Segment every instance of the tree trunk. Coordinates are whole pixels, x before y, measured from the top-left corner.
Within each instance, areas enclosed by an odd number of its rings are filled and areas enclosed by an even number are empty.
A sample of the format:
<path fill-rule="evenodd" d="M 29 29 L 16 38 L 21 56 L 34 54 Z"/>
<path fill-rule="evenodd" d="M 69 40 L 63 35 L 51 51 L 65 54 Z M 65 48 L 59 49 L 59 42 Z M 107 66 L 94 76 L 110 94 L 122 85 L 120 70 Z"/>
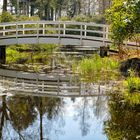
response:
<path fill-rule="evenodd" d="M 53 16 L 54 10 L 51 6 L 51 13 L 50 20 L 54 20 L 53 19 L 54 14 Z"/>
<path fill-rule="evenodd" d="M 34 16 L 35 5 L 31 4 L 31 8 L 30 15 L 33 16 Z"/>
<path fill-rule="evenodd" d="M 45 6 L 45 18 L 46 20 L 50 20 L 50 8 L 48 4 Z"/>
<path fill-rule="evenodd" d="M 7 10 L 7 0 L 3 0 L 3 12 L 6 12 Z"/>

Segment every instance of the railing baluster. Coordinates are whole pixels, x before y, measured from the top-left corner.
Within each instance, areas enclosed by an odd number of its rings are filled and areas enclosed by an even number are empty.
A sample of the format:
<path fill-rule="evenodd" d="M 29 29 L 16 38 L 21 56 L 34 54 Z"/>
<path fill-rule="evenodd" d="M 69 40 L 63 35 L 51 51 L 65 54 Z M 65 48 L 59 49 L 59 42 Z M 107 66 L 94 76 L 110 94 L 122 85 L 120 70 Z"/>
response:
<path fill-rule="evenodd" d="M 103 26 L 103 47 L 105 45 L 106 33 L 106 28 L 107 27 Z"/>
<path fill-rule="evenodd" d="M 44 85 L 44 81 L 42 81 L 42 92 L 44 92 L 44 87 L 45 89 Z"/>
<path fill-rule="evenodd" d="M 4 32 L 3 30 L 3 36 L 5 36 L 5 26 L 3 24 L 3 28 Z"/>
<path fill-rule="evenodd" d="M 57 78 L 58 78 L 57 81 L 57 95 L 59 95 L 60 89 L 60 75 L 58 75 Z"/>
<path fill-rule="evenodd" d="M 109 39 L 109 28 L 110 27 L 106 26 L 106 31 L 105 29 L 106 33 L 106 39 Z"/>
<path fill-rule="evenodd" d="M 45 35 L 45 24 L 43 22 L 43 35 Z"/>
<path fill-rule="evenodd" d="M 80 36 L 81 46 L 82 44 L 82 37 L 83 31 L 83 27 L 82 26 L 84 25 L 81 25 L 80 28 Z"/>
<path fill-rule="evenodd" d="M 37 43 L 39 43 L 39 22 L 37 22 Z"/>
<path fill-rule="evenodd" d="M 61 44 L 60 36 L 61 34 L 61 29 L 60 31 L 61 26 L 60 25 L 61 23 L 59 21 L 58 28 L 59 28 L 58 31 L 59 45 Z"/>
<path fill-rule="evenodd" d="M 66 23 L 63 23 L 63 33 L 64 37 L 66 33 L 65 31 L 66 27 Z"/>
<path fill-rule="evenodd" d="M 18 45 L 18 23 L 16 23 L 16 42 Z"/>
<path fill-rule="evenodd" d="M 85 31 L 84 34 L 86 38 L 87 35 L 87 25 L 85 25 Z"/>
<path fill-rule="evenodd" d="M 23 24 L 23 36 L 25 33 L 24 28 L 25 30 L 25 24 Z"/>

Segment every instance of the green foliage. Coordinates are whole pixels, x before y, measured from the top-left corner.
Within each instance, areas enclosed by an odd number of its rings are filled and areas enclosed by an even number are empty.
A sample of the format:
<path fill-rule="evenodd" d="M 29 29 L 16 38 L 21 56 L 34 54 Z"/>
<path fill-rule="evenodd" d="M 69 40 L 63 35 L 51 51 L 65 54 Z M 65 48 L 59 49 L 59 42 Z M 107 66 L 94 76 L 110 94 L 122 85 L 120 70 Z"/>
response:
<path fill-rule="evenodd" d="M 66 16 L 63 16 L 59 19 L 62 21 L 70 21 L 70 18 Z"/>
<path fill-rule="evenodd" d="M 127 78 L 124 83 L 125 83 L 125 86 L 129 93 L 138 92 L 140 92 L 140 78 L 138 77 L 131 77 L 131 76 Z"/>
<path fill-rule="evenodd" d="M 111 25 L 112 37 L 115 43 L 119 45 L 123 43 L 123 41 L 132 37 L 136 34 L 140 33 L 140 13 L 140 1 L 138 0 L 125 0 L 127 1 L 121 0 L 113 0 L 113 6 L 108 10 L 106 16 L 107 14 L 107 19 Z"/>
<path fill-rule="evenodd" d="M 129 103 L 134 104 L 140 104 L 140 78 L 134 75 L 136 74 L 132 71 L 130 73 L 130 77 L 129 77 L 124 81 L 124 85 L 125 89 L 124 94 L 123 93 L 125 100 L 127 100 Z"/>
<path fill-rule="evenodd" d="M 35 108 L 34 105 L 34 100 L 30 97 L 20 97 L 15 96 L 11 98 L 7 101 L 8 109 L 10 110 L 9 115 L 10 120 L 14 128 L 20 131 L 25 129 L 29 127 L 28 126 L 34 122 L 37 116 L 37 113 L 34 108 Z M 21 122 L 22 120 L 22 124 Z"/>
<path fill-rule="evenodd" d="M 68 16 L 63 17 L 62 16 L 60 20 L 63 21 L 69 21 L 72 20 L 70 21 L 84 22 L 89 22 L 102 23 L 104 19 L 105 18 L 101 15 L 97 15 L 99 16 L 95 15 L 91 16 L 82 15 L 78 15 L 72 18 L 66 17 Z"/>
<path fill-rule="evenodd" d="M 93 58 L 87 59 L 87 58 L 82 60 L 77 67 L 77 72 L 79 72 L 83 79 L 84 78 L 85 80 L 92 81 L 109 80 L 114 79 L 118 74 L 118 72 L 117 72 L 119 64 L 118 61 L 108 58 L 100 58 L 100 56 L 96 55 L 92 57 Z"/>
<path fill-rule="evenodd" d="M 131 103 L 127 101 L 129 100 L 125 100 L 118 92 L 116 93 L 111 95 L 109 99 L 109 112 L 110 116 L 109 119 L 105 122 L 104 129 L 106 134 L 108 138 L 108 140 L 138 140 L 139 138 L 138 139 L 140 132 L 140 111 L 139 113 L 140 102 L 137 104 L 129 104 Z"/>
<path fill-rule="evenodd" d="M 104 17 L 101 15 L 85 16 L 87 15 L 77 15 L 79 16 L 75 16 L 72 20 L 79 22 L 91 22 L 100 23 L 98 24 L 103 23 Z"/>
<path fill-rule="evenodd" d="M 135 92 L 131 94 L 129 92 L 125 92 L 124 95 L 125 100 L 131 104 L 131 105 L 140 104 L 140 93 L 139 92 Z"/>
<path fill-rule="evenodd" d="M 30 45 L 26 45 L 27 44 L 23 45 L 13 45 L 7 48 L 6 52 L 7 54 L 7 60 L 6 60 L 8 64 L 17 63 L 41 63 L 48 64 L 50 60 L 49 54 L 53 52 L 54 50 L 55 48 L 56 50 L 57 45 L 50 44 L 46 44 L 34 45 L 36 44 Z"/>
<path fill-rule="evenodd" d="M 16 19 L 18 21 L 39 21 L 41 19 L 37 16 L 31 16 L 31 17 L 23 15 L 19 15 L 21 16 L 17 16 Z"/>
<path fill-rule="evenodd" d="M 0 22 L 10 22 L 14 20 L 14 17 L 8 12 L 3 12 L 0 16 Z"/>
<path fill-rule="evenodd" d="M 124 89 L 125 89 L 123 93 L 124 99 L 132 105 L 135 104 L 140 104 L 140 77 L 136 76 L 135 77 L 135 72 L 131 70 L 130 71 L 130 77 L 127 78 L 124 82 Z"/>
<path fill-rule="evenodd" d="M 6 22 L 19 21 L 38 21 L 41 19 L 37 16 L 33 16 L 29 17 L 29 16 L 22 15 L 15 17 L 17 16 L 12 15 L 8 12 L 3 12 L 0 16 L 0 22 Z"/>
<path fill-rule="evenodd" d="M 6 57 L 7 55 L 6 61 L 8 64 L 17 63 L 23 62 L 24 59 L 24 62 L 26 62 L 28 58 L 28 54 L 17 52 L 19 51 L 9 48 L 7 48 L 6 53 Z"/>

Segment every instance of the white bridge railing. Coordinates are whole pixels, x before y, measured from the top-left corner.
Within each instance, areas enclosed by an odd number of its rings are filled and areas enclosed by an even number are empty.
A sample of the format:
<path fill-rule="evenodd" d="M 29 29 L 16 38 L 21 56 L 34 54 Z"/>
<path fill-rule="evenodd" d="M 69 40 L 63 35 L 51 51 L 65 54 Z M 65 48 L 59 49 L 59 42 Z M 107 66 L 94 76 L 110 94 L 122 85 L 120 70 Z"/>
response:
<path fill-rule="evenodd" d="M 55 21 L 31 21 L 29 22 L 23 22 L 5 23 L 1 23 L 0 26 L 0 40 L 1 40 L 6 39 L 14 38 L 18 40 L 19 38 L 36 37 L 36 39 L 39 39 L 41 37 L 54 37 L 59 39 L 64 38 L 75 38 L 80 40 L 80 41 L 82 45 L 82 40 L 93 39 L 95 39 L 103 42 L 104 44 L 104 41 L 109 41 L 109 26 L 107 25 L 91 23 L 79 22 L 73 22 Z M 1 41 L 0 41 L 0 45 L 2 44 Z M 16 41 L 15 44 L 17 43 Z M 44 42 L 39 42 L 42 43 Z"/>
<path fill-rule="evenodd" d="M 18 22 L 0 23 L 0 46 L 4 45 L 21 44 L 31 44 L 44 43 L 52 44 L 73 45 L 87 45 L 95 47 L 99 47 L 102 45 L 107 45 L 112 43 L 110 39 L 109 38 L 110 33 L 109 30 L 109 25 L 81 22 L 67 21 L 30 21 L 28 22 Z M 125 41 L 124 44 L 127 46 L 137 46 L 136 42 L 129 42 Z"/>

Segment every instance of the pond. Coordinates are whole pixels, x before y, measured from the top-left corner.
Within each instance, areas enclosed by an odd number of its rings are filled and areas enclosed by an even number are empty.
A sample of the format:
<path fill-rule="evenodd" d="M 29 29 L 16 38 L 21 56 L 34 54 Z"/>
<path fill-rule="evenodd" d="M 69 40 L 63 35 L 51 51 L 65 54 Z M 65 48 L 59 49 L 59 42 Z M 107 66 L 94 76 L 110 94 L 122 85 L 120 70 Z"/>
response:
<path fill-rule="evenodd" d="M 108 109 L 107 105 L 108 97 L 106 96 L 89 97 L 81 98 L 63 98 L 31 96 L 1 96 L 0 100 L 0 122 L 1 120 L 0 135 L 1 139 L 6 140 L 16 140 L 20 139 L 31 140 L 73 140 L 90 140 L 94 139 L 99 140 L 107 140 L 106 136 L 104 133 L 104 129 L 103 127 L 104 121 L 108 119 Z"/>
<path fill-rule="evenodd" d="M 140 140 L 140 104 L 131 105 L 123 100 L 120 96 L 113 94 L 115 95 L 107 96 L 81 97 L 77 98 L 70 98 L 66 97 L 62 98 L 53 97 L 25 96 L 18 95 L 12 96 L 4 95 L 0 97 L 0 139 L 5 140 L 67 140 L 78 140 L 115 140 L 121 140 L 125 139 L 130 140 Z"/>
<path fill-rule="evenodd" d="M 140 104 L 131 104 L 121 96 L 121 94 L 112 90 L 112 87 L 116 87 L 112 81 L 101 81 L 101 83 L 81 81 L 79 77 L 73 75 L 72 70 L 72 63 L 75 61 L 75 57 L 66 56 L 61 54 L 59 57 L 51 57 L 53 58 L 49 65 L 50 65 L 51 69 L 47 70 L 47 75 L 56 78 L 59 74 L 60 79 L 58 80 L 46 81 L 46 84 L 43 80 L 40 84 L 38 80 L 33 80 L 13 78 L 9 77 L 5 78 L 1 76 L 0 79 L 0 139 L 5 140 L 140 140 Z M 29 64 L 28 67 L 31 67 L 32 73 L 34 69 L 30 65 Z M 45 71 L 41 71 L 44 65 L 40 69 L 40 73 Z M 64 81 L 60 80 L 63 77 Z M 78 57 L 77 59 L 83 59 Z M 24 68 L 21 65 L 20 68 Z M 67 81 L 67 76 L 69 77 Z M 18 67 L 19 70 L 19 64 Z"/>

